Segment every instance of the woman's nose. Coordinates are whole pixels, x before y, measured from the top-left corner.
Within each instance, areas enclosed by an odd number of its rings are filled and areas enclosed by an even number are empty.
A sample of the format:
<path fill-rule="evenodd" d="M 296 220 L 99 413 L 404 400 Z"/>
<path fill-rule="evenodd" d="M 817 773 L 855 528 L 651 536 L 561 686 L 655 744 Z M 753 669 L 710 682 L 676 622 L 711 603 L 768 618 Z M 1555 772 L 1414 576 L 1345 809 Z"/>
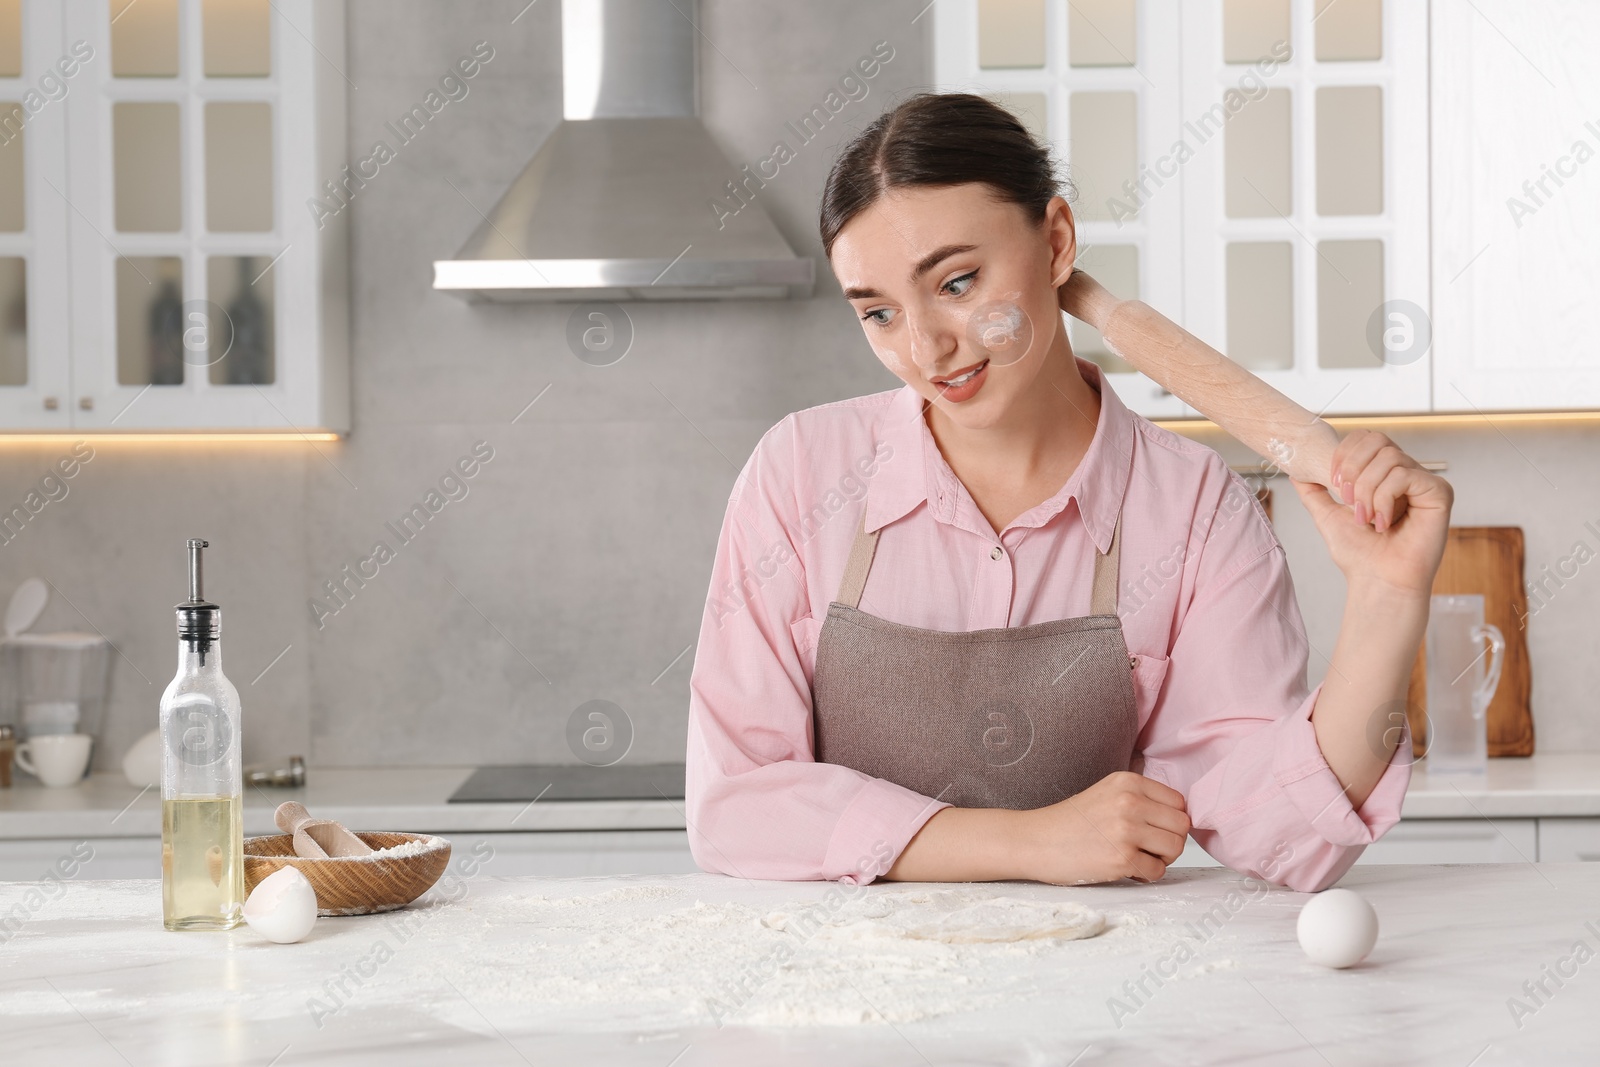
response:
<path fill-rule="evenodd" d="M 947 357 L 953 351 L 958 334 L 942 316 L 935 314 L 925 314 L 910 318 L 909 327 L 912 362 L 925 373 L 930 372 L 948 361 Z"/>

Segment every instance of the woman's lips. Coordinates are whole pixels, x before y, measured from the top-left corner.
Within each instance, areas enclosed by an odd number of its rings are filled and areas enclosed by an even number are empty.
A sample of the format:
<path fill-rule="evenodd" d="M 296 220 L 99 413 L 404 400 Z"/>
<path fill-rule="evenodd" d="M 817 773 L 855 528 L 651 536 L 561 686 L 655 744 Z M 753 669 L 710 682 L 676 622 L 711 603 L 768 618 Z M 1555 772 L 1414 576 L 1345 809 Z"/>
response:
<path fill-rule="evenodd" d="M 937 385 L 945 385 L 954 379 L 959 378 L 977 369 L 987 363 L 987 359 L 960 369 L 955 373 L 939 378 L 931 379 Z"/>
<path fill-rule="evenodd" d="M 971 377 L 959 385 L 946 384 L 947 380 L 936 380 L 935 384 L 943 399 L 952 402 L 961 402 L 971 399 L 981 388 L 987 376 L 988 359 L 977 365 L 976 371 L 971 373 Z"/>

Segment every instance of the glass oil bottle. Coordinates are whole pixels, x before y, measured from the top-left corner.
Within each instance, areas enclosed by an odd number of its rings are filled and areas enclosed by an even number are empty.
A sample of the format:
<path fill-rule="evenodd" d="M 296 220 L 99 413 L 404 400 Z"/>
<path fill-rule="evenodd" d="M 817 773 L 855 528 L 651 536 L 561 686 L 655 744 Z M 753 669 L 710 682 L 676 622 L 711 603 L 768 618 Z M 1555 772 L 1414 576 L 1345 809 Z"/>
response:
<path fill-rule="evenodd" d="M 179 648 L 178 672 L 160 700 L 160 733 L 162 752 L 162 853 L 164 926 L 170 930 L 229 929 L 241 923 L 244 894 L 242 810 L 241 711 L 236 687 L 223 675 L 220 660 L 220 607 L 203 599 L 202 551 L 209 543 L 201 539 L 188 540 L 189 599 L 176 607 Z"/>

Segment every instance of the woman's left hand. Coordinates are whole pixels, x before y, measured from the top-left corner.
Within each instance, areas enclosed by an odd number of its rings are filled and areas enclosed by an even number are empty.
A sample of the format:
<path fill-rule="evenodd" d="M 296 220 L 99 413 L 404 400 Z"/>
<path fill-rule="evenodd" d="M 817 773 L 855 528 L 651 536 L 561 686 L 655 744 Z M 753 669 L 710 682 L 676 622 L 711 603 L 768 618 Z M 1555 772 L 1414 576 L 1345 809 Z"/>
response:
<path fill-rule="evenodd" d="M 1332 471 L 1343 504 L 1336 502 L 1324 486 L 1291 479 L 1348 583 L 1378 582 L 1403 592 L 1428 596 L 1443 553 L 1454 496 L 1450 482 L 1424 469 L 1383 433 L 1358 429 L 1345 437 L 1334 452 Z"/>

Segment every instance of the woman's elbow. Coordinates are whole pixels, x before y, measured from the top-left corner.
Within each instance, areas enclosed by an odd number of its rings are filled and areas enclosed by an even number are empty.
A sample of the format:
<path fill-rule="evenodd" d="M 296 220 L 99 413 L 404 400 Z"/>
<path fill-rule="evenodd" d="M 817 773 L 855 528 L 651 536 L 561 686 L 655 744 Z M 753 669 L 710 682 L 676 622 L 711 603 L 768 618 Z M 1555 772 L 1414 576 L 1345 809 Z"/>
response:
<path fill-rule="evenodd" d="M 707 873 L 740 876 L 737 867 L 737 857 L 731 857 L 699 829 L 699 822 L 691 808 L 686 819 L 688 844 L 692 859 L 701 870 Z"/>
<path fill-rule="evenodd" d="M 1326 844 L 1316 848 L 1298 862 L 1292 860 L 1276 869 L 1276 877 L 1269 876 L 1268 880 L 1292 891 L 1306 893 L 1318 893 L 1336 884 L 1364 852 L 1366 845 L 1342 846 Z"/>
<path fill-rule="evenodd" d="M 1238 844 L 1212 830 L 1201 830 L 1193 834 L 1198 843 L 1220 862 L 1241 875 L 1296 892 L 1316 893 L 1331 886 L 1341 878 L 1362 854 L 1366 845 L 1336 845 L 1324 840 L 1307 841 L 1282 838 L 1263 853 L 1260 849 L 1251 849 L 1248 854 L 1239 854 Z"/>

